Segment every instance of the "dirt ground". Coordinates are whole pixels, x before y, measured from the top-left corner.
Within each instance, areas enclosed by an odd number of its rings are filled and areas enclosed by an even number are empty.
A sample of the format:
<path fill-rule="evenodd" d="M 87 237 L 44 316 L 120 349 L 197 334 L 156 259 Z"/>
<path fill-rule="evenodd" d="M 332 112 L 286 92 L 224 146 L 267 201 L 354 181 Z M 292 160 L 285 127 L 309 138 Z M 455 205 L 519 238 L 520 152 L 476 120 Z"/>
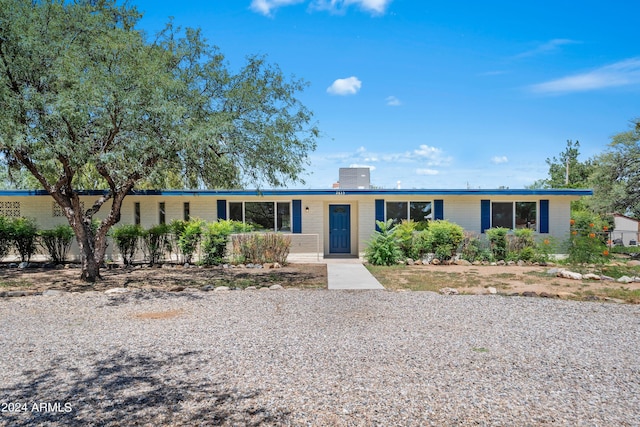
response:
<path fill-rule="evenodd" d="M 451 287 L 463 294 L 487 294 L 491 286 L 500 294 L 511 295 L 527 293 L 534 293 L 539 296 L 562 298 L 594 300 L 599 299 L 609 299 L 635 303 L 640 303 L 640 282 L 623 283 L 607 280 L 574 280 L 557 277 L 547 273 L 552 268 L 567 268 L 559 266 L 489 266 L 427 265 L 415 265 L 379 272 L 373 267 L 372 272 L 387 289 L 399 290 L 404 289 L 437 291 L 444 287 Z"/>
<path fill-rule="evenodd" d="M 207 286 L 212 287 L 223 286 L 243 288 L 250 286 L 262 287 L 278 284 L 284 287 L 309 288 L 317 288 L 326 287 L 327 279 L 326 264 L 289 264 L 280 268 L 231 268 L 215 267 L 209 268 L 174 266 L 166 268 L 143 266 L 128 268 L 101 269 L 102 280 L 92 284 L 83 283 L 79 278 L 81 271 L 77 268 L 51 269 L 37 268 L 29 268 L 22 270 L 15 268 L 0 268 L 0 291 L 27 290 L 41 292 L 48 289 L 56 289 L 74 292 L 79 292 L 92 290 L 101 291 L 111 288 L 122 287 L 169 291 L 190 288 L 202 289 Z"/>
<path fill-rule="evenodd" d="M 151 290 L 178 291 L 187 288 L 202 289 L 206 287 L 227 286 L 231 288 L 261 287 L 279 284 L 286 288 L 327 288 L 327 265 L 311 263 L 291 263 L 281 268 L 229 268 L 217 267 L 209 268 L 174 266 L 167 268 L 140 266 L 125 268 L 101 269 L 103 280 L 90 285 L 79 280 L 80 270 L 76 268 L 53 269 L 29 268 L 22 270 L 15 268 L 0 268 L 0 293 L 8 291 L 28 291 L 41 292 L 48 289 L 57 289 L 74 292 L 94 290 L 99 291 L 117 287 L 137 288 Z M 463 294 L 487 294 L 492 286 L 500 294 L 508 295 L 530 293 L 549 297 L 583 299 L 617 299 L 628 302 L 640 303 L 640 283 L 621 284 L 614 281 L 580 280 L 563 279 L 546 273 L 552 267 L 544 266 L 468 266 L 446 265 L 416 265 L 387 268 L 371 267 L 372 274 L 390 291 L 407 290 L 428 290 L 437 292 L 444 287 L 453 287 Z"/>

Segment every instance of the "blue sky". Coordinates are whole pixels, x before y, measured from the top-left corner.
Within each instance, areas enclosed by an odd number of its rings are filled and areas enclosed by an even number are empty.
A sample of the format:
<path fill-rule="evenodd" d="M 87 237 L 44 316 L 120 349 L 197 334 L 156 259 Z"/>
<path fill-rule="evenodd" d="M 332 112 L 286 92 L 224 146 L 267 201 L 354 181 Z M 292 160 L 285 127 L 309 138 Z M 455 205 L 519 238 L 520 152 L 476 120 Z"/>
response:
<path fill-rule="evenodd" d="M 372 184 L 385 188 L 424 188 L 521 188 L 547 176 L 546 158 L 558 155 L 566 146 L 566 140 L 579 140 L 583 160 L 604 151 L 613 134 L 628 130 L 630 120 L 640 116 L 640 47 L 637 28 L 640 1 L 557 1 L 520 2 L 516 1 L 348 0 L 246 0 L 182 1 L 132 0 L 144 15 L 140 26 L 153 35 L 172 15 L 177 25 L 202 28 L 205 37 L 220 48 L 233 68 L 239 68 L 248 54 L 264 54 L 286 74 L 307 80 L 311 85 L 299 97 L 312 112 L 322 133 L 317 150 L 310 154 L 309 174 L 293 188 L 327 188 L 337 180 L 339 167 L 371 166 Z"/>

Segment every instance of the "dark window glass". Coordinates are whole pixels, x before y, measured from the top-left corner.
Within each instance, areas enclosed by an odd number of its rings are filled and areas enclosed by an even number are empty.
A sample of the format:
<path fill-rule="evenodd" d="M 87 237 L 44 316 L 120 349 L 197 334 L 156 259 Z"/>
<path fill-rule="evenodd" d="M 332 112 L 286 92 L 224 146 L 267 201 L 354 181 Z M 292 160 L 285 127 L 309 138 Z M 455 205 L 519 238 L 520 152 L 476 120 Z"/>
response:
<path fill-rule="evenodd" d="M 403 220 L 407 220 L 408 210 L 408 202 L 386 202 L 386 216 L 387 220 L 392 219 L 394 223 L 399 223 Z"/>
<path fill-rule="evenodd" d="M 140 202 L 135 202 L 134 205 L 134 224 L 136 225 L 140 225 L 141 223 L 141 219 Z"/>
<path fill-rule="evenodd" d="M 166 223 L 166 219 L 165 202 L 160 202 L 159 205 L 159 224 L 164 224 Z"/>
<path fill-rule="evenodd" d="M 184 202 L 183 207 L 183 217 L 184 221 L 189 221 L 190 217 L 190 203 L 188 202 Z"/>
<path fill-rule="evenodd" d="M 243 211 L 241 202 L 230 202 L 229 205 L 229 219 L 231 220 L 243 222 L 243 215 L 242 213 Z"/>
<path fill-rule="evenodd" d="M 248 224 L 253 224 L 257 230 L 263 229 L 270 230 L 274 230 L 275 224 L 274 202 L 245 202 L 245 222 Z"/>
<path fill-rule="evenodd" d="M 536 202 L 516 202 L 516 228 L 528 228 L 536 230 L 536 221 L 537 215 L 536 206 Z"/>
<path fill-rule="evenodd" d="M 286 202 L 287 203 L 279 202 L 277 204 L 277 231 L 291 231 L 290 203 Z"/>
<path fill-rule="evenodd" d="M 428 221 L 432 219 L 432 209 L 431 202 L 410 202 L 410 219 L 417 222 L 421 222 Z"/>
<path fill-rule="evenodd" d="M 502 227 L 510 229 L 513 228 L 513 202 L 493 202 L 492 205 L 492 220 L 491 227 Z"/>

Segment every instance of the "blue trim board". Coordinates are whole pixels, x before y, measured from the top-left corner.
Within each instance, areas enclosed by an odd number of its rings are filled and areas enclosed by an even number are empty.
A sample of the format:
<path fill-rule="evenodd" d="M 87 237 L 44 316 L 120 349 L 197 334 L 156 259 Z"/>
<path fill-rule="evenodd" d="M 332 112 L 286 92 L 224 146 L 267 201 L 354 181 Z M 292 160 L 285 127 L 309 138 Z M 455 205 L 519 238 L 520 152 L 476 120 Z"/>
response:
<path fill-rule="evenodd" d="M 485 230 L 491 228 L 491 204 L 490 200 L 486 200 L 482 199 L 481 202 L 481 213 L 480 217 L 481 223 L 481 233 L 485 233 Z"/>
<path fill-rule="evenodd" d="M 589 189 L 389 189 L 385 190 L 381 189 L 285 189 L 260 190 L 133 190 L 128 194 L 133 195 L 182 196 L 284 196 L 333 195 L 337 197 L 362 195 L 385 196 L 399 195 L 424 196 L 447 196 L 470 195 L 493 196 L 573 196 L 577 197 L 593 195 L 593 190 Z M 44 196 L 50 194 L 44 190 L 0 190 L 0 196 Z M 101 195 L 106 194 L 108 190 L 79 190 L 78 195 Z"/>
<path fill-rule="evenodd" d="M 375 202 L 375 221 L 384 221 L 385 217 L 384 207 L 384 199 L 376 199 Z M 376 231 L 380 232 L 380 229 L 376 223 L 375 227 Z"/>
<path fill-rule="evenodd" d="M 296 233 L 298 234 L 302 232 L 302 200 L 292 200 L 292 233 Z"/>
<path fill-rule="evenodd" d="M 434 220 L 443 220 L 444 218 L 444 201 L 441 199 L 437 199 L 435 200 L 434 201 L 434 209 L 433 216 Z"/>
<path fill-rule="evenodd" d="M 549 200 L 540 200 L 539 205 L 540 212 L 540 216 L 539 233 L 549 233 Z"/>
<path fill-rule="evenodd" d="M 217 202 L 217 218 L 222 220 L 226 220 L 227 219 L 226 200 L 218 199 Z"/>

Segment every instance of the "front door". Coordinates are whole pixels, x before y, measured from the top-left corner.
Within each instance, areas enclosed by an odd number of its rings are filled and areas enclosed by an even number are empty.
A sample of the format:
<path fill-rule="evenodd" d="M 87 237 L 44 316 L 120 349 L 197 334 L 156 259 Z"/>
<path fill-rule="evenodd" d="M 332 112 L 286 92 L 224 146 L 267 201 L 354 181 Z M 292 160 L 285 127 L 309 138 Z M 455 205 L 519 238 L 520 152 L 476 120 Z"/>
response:
<path fill-rule="evenodd" d="M 329 241 L 330 239 L 329 250 L 329 254 L 351 254 L 351 246 L 350 237 L 351 233 L 350 226 L 350 205 L 329 205 L 329 226 L 330 232 Z"/>

